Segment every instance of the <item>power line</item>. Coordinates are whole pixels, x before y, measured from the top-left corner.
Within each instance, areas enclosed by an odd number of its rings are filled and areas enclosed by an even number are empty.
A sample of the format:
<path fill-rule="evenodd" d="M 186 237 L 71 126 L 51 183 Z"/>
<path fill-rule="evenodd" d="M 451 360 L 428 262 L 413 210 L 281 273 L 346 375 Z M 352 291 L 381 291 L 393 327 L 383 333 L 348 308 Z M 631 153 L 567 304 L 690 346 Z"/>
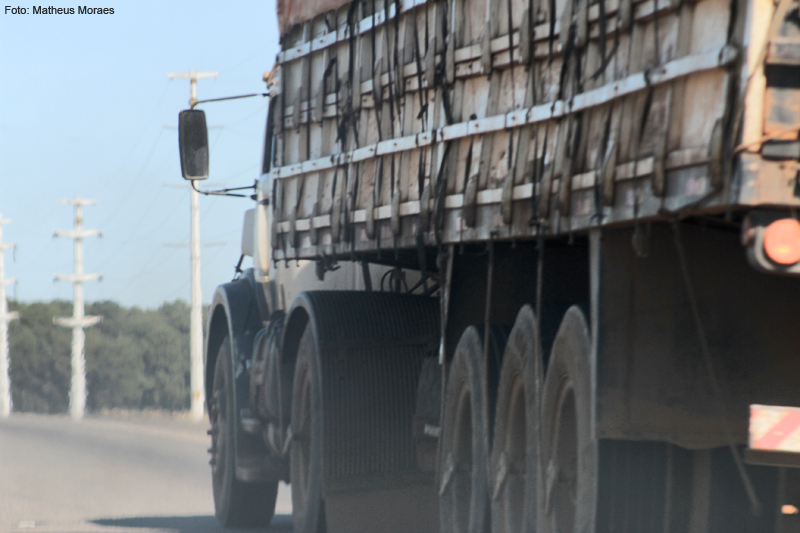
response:
<path fill-rule="evenodd" d="M 117 170 L 111 174 L 110 178 L 106 179 L 103 186 L 96 193 L 100 191 L 105 191 L 108 186 L 112 183 L 115 183 L 114 178 L 118 176 L 122 171 L 127 161 L 141 142 L 148 130 L 148 126 L 145 126 L 142 130 L 136 142 L 132 144 L 128 154 L 123 158 L 121 163 Z M 169 88 L 170 83 L 168 81 L 164 86 L 164 88 L 161 94 L 148 122 L 152 121 L 155 117 L 160 107 Z"/>
<path fill-rule="evenodd" d="M 167 221 L 174 217 L 177 212 L 177 210 L 173 208 L 168 210 L 167 216 L 160 222 L 147 234 L 141 237 L 134 240 L 133 239 L 126 241 L 126 244 L 134 244 L 142 242 L 146 240 L 162 228 Z M 178 204 L 183 202 L 184 198 L 180 198 L 172 205 L 176 208 Z"/>
<path fill-rule="evenodd" d="M 221 253 L 227 249 L 223 247 L 219 247 L 221 248 L 215 253 L 211 255 L 208 259 L 203 261 L 203 268 L 207 267 L 212 264 Z M 178 287 L 165 298 L 167 301 L 174 296 L 186 289 L 189 284 L 189 279 L 186 282 Z"/>
<path fill-rule="evenodd" d="M 124 249 L 128 249 L 128 245 L 132 244 L 136 244 L 144 241 L 161 229 L 165 225 L 167 221 L 174 217 L 177 211 L 176 209 L 179 203 L 184 200 L 181 199 L 169 205 L 173 206 L 168 210 L 168 214 L 147 234 L 137 239 L 130 239 L 124 242 L 113 252 L 109 258 L 105 260 L 106 267 L 112 264 L 111 262 L 118 257 L 119 253 Z"/>
<path fill-rule="evenodd" d="M 132 285 L 147 269 L 147 268 L 152 261 L 162 251 L 158 248 L 148 259 L 140 271 L 135 275 L 128 279 L 128 284 L 122 290 L 120 294 L 124 294 Z M 157 231 L 171 218 L 177 213 L 177 209 L 170 209 L 168 215 L 147 235 L 134 241 L 126 241 L 128 244 L 141 242 L 151 236 Z M 164 187 L 181 188 L 188 191 L 189 189 L 188 185 L 184 184 L 179 184 L 165 183 Z M 183 197 L 173 204 L 176 206 L 186 197 Z M 116 257 L 116 253 L 126 247 L 122 245 L 112 257 Z M 167 260 L 165 258 L 163 261 L 155 266 L 159 266 Z M 215 183 L 206 185 L 215 186 L 220 185 Z M 220 184 L 224 187 L 224 183 Z M 171 254 L 167 259 L 173 255 Z"/>
<path fill-rule="evenodd" d="M 136 280 L 145 272 L 152 261 L 154 259 L 163 251 L 160 247 L 145 263 L 141 270 L 135 275 L 129 279 L 128 284 L 120 291 L 120 295 L 126 293 L 133 285 Z M 176 250 L 172 250 L 172 252 L 162 259 L 161 262 L 157 263 L 153 268 L 159 267 L 167 261 L 172 258 Z"/>
<path fill-rule="evenodd" d="M 161 129 L 149 153 L 144 165 L 136 177 L 131 182 L 131 187 L 126 192 L 120 201 L 112 211 L 108 218 L 100 225 L 107 226 L 121 211 L 120 207 L 126 203 L 130 198 L 131 194 L 139 184 L 138 181 L 144 173 L 151 159 L 154 154 L 163 133 L 163 129 Z"/>
<path fill-rule="evenodd" d="M 247 121 L 256 115 L 267 109 L 267 104 L 260 106 L 255 110 L 251 112 L 236 120 L 227 124 L 228 127 L 235 126 Z"/>
<path fill-rule="evenodd" d="M 222 69 L 223 73 L 229 73 L 234 71 L 240 68 L 253 59 L 262 55 L 262 51 L 258 50 L 248 57 L 240 61 L 236 64 L 234 66 Z"/>

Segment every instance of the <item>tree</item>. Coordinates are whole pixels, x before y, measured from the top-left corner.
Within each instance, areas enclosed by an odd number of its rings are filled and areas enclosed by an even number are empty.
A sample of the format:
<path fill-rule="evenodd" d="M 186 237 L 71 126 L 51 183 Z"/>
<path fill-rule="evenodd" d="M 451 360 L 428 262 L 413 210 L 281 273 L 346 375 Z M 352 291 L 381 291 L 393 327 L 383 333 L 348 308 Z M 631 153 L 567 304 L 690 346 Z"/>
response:
<path fill-rule="evenodd" d="M 20 319 L 11 323 L 9 330 L 10 365 L 9 372 L 11 381 L 14 409 L 18 411 L 33 411 L 47 413 L 64 412 L 67 408 L 69 399 L 70 367 L 70 331 L 53 325 L 53 317 L 68 315 L 72 304 L 64 300 L 44 303 L 18 304 L 9 301 L 9 308 L 19 311 Z"/>
<path fill-rule="evenodd" d="M 189 306 L 181 301 L 166 303 L 157 309 L 124 308 L 113 302 L 103 301 L 87 305 L 87 314 L 104 316 L 103 322 L 86 330 L 87 409 L 94 410 L 109 408 L 185 410 L 189 407 Z M 14 410 L 50 413 L 66 412 L 69 400 L 71 330 L 52 325 L 53 316 L 67 316 L 71 314 L 71 303 L 64 301 L 25 303 L 11 301 L 9 307 L 20 312 L 20 320 L 10 327 L 10 372 Z"/>

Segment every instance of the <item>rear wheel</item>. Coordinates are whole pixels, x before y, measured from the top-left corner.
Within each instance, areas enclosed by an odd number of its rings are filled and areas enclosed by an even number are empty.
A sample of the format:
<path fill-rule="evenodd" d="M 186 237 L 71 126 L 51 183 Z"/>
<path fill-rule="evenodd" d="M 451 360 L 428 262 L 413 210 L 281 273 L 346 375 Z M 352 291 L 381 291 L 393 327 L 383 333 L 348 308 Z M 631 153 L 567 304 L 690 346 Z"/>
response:
<path fill-rule="evenodd" d="M 489 530 L 491 524 L 489 482 L 489 449 L 491 444 L 489 436 L 494 410 L 494 400 L 500 361 L 504 349 L 507 330 L 497 327 L 492 328 L 489 341 L 488 360 L 484 362 L 483 327 L 471 326 L 463 334 L 456 349 L 449 373 L 443 413 L 442 435 L 440 439 L 439 462 L 440 527 L 441 533 L 452 532 L 482 533 Z"/>
<path fill-rule="evenodd" d="M 235 401 L 233 379 L 230 371 L 231 357 L 230 338 L 226 336 L 221 344 L 216 357 L 212 396 L 209 408 L 211 427 L 210 433 L 212 438 L 211 449 L 212 483 L 216 515 L 220 523 L 226 527 L 268 527 L 274 513 L 277 495 L 278 481 L 272 482 L 244 483 L 235 478 L 235 448 L 237 427 L 235 417 Z"/>
<path fill-rule="evenodd" d="M 579 307 L 575 306 L 567 311 L 555 339 L 543 388 L 542 400 L 541 449 L 543 455 L 544 531 L 563 533 L 594 531 L 598 492 L 598 442 L 591 437 L 591 370 L 589 328 Z"/>
<path fill-rule="evenodd" d="M 492 453 L 492 532 L 497 533 L 533 532 L 537 530 L 539 483 L 539 400 L 541 385 L 541 362 L 537 360 L 539 337 L 536 328 L 536 319 L 533 309 L 526 305 L 520 311 L 506 346 L 499 381 Z"/>
<path fill-rule="evenodd" d="M 293 365 L 291 424 L 291 482 L 295 533 L 371 531 L 386 533 L 432 533 L 436 531 L 438 508 L 433 473 L 421 471 L 418 465 L 414 426 L 418 385 L 424 360 L 436 351 L 439 325 L 436 299 L 418 296 L 341 291 L 310 291 L 299 295 L 289 313 L 283 345 L 285 363 Z"/>

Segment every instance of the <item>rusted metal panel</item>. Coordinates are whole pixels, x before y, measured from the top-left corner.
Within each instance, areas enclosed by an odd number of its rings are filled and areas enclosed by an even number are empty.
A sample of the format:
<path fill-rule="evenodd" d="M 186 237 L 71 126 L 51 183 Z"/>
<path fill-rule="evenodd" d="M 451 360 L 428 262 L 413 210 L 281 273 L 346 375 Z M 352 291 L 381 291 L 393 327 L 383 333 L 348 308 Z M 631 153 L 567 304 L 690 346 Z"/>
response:
<path fill-rule="evenodd" d="M 798 81 L 798 87 L 768 87 L 765 93 L 764 106 L 764 135 L 773 139 L 790 140 L 796 140 L 800 131 L 800 81 Z M 798 65 L 796 75 L 800 79 L 800 67 Z"/>
<path fill-rule="evenodd" d="M 285 33 L 293 26 L 311 20 L 316 16 L 338 8 L 348 3 L 351 0 L 277 0 L 276 7 L 281 35 Z"/>
<path fill-rule="evenodd" d="M 800 65 L 800 42 L 791 38 L 783 37 L 774 39 L 769 45 L 769 49 L 767 54 L 766 61 L 769 64 Z"/>
<path fill-rule="evenodd" d="M 760 156 L 752 154 L 742 154 L 737 172 L 738 203 L 745 205 L 758 206 L 780 206 L 795 207 L 800 206 L 800 197 L 797 183 L 800 164 L 797 160 L 773 161 L 764 160 Z"/>
<path fill-rule="evenodd" d="M 632 229 L 606 230 L 602 238 L 598 352 L 598 437 L 661 440 L 694 449 L 728 445 L 723 424 L 726 416 L 736 444 L 748 443 L 747 415 L 749 404 L 800 405 L 800 359 L 800 334 L 796 318 L 800 312 L 800 284 L 796 278 L 763 275 L 749 266 L 737 232 L 727 229 L 683 224 L 679 233 L 689 261 L 689 270 L 711 354 L 711 364 L 724 397 L 715 397 L 680 268 L 672 230 L 668 224 L 653 224 L 642 229 L 646 236 L 646 257 L 637 257 L 632 245 Z"/>

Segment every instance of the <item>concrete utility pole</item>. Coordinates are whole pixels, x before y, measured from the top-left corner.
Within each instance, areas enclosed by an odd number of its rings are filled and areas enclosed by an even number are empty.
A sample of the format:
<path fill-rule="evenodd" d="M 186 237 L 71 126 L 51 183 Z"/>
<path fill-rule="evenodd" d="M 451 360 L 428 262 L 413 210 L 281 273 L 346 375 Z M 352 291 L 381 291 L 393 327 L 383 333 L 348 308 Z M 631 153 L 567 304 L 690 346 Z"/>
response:
<path fill-rule="evenodd" d="M 83 239 L 94 235 L 103 236 L 99 230 L 83 229 L 83 223 L 82 206 L 96 204 L 96 200 L 83 199 L 77 196 L 67 200 L 59 200 L 60 204 L 74 205 L 74 226 L 72 230 L 56 230 L 53 237 L 65 237 L 74 239 L 74 272 L 70 274 L 57 274 L 54 279 L 73 282 L 74 304 L 73 317 L 54 318 L 54 324 L 72 328 L 72 349 L 71 362 L 72 372 L 70 398 L 70 415 L 75 421 L 83 418 L 85 408 L 86 392 L 85 379 L 84 328 L 96 324 L 102 320 L 102 316 L 84 316 L 84 305 L 83 282 L 101 278 L 100 274 L 84 274 L 83 255 Z"/>
<path fill-rule="evenodd" d="M 198 72 L 193 69 L 187 72 L 176 73 L 172 72 L 167 74 L 168 79 L 188 79 L 190 82 L 190 105 L 194 104 L 197 100 L 196 95 L 196 83 L 198 79 L 209 78 L 216 78 L 218 74 L 217 72 Z"/>
<path fill-rule="evenodd" d="M 190 215 L 191 219 L 190 242 L 191 270 L 191 299 L 190 322 L 191 396 L 191 416 L 193 420 L 198 421 L 203 420 L 205 399 L 204 391 L 202 346 L 203 342 L 202 323 L 202 299 L 200 273 L 199 199 L 199 193 L 192 187 L 190 191 Z M 196 85 L 197 79 L 216 77 L 218 72 L 198 72 L 193 69 L 188 72 L 178 73 L 168 73 L 167 77 L 171 79 L 175 78 L 190 79 L 190 106 L 197 101 Z"/>
<path fill-rule="evenodd" d="M 9 365 L 8 324 L 11 320 L 18 318 L 18 312 L 9 313 L 7 306 L 5 286 L 16 281 L 13 279 L 5 279 L 4 266 L 4 251 L 12 247 L 13 243 L 3 243 L 2 226 L 11 222 L 11 219 L 3 219 L 0 215 L 0 417 L 4 418 L 9 416 L 12 408 L 12 400 L 10 392 Z"/>

